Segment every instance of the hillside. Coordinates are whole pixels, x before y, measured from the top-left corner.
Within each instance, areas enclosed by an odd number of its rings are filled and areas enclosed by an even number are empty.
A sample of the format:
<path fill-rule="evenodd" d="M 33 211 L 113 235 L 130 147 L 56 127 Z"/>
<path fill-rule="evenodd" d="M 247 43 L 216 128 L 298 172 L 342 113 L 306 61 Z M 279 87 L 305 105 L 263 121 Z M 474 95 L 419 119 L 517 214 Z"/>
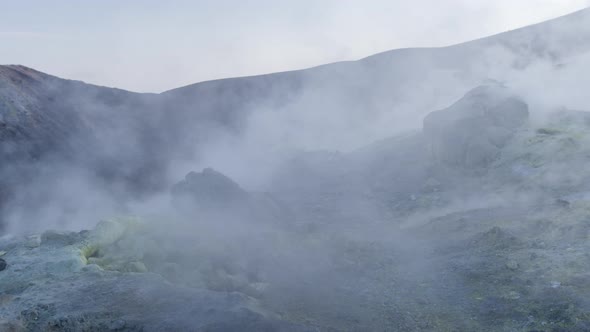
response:
<path fill-rule="evenodd" d="M 590 8 L 555 20 L 449 47 L 393 50 L 356 61 L 330 64 L 304 70 L 203 82 L 158 94 L 142 94 L 58 78 L 19 65 L 0 66 L 0 252 L 0 331 L 162 331 L 166 330 L 237 331 L 590 331 L 589 220 L 590 174 L 586 165 L 590 157 L 590 105 L 585 88 L 590 72 Z"/>

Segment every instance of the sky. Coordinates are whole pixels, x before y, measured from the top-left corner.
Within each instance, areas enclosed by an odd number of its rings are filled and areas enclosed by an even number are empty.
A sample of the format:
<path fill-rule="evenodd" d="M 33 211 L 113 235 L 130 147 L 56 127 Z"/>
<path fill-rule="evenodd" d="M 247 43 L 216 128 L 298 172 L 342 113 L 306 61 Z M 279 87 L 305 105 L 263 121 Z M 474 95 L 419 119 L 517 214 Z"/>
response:
<path fill-rule="evenodd" d="M 337 61 L 354 60 L 387 50 L 408 47 L 445 46 L 517 28 L 563 15 L 590 6 L 590 0 L 342 0 L 197 0 L 189 1 L 131 0 L 71 1 L 61 0 L 0 0 L 0 64 L 22 64 L 53 75 L 95 84 L 141 92 L 159 92 L 202 81 L 221 78 L 252 75 L 305 68 Z"/>

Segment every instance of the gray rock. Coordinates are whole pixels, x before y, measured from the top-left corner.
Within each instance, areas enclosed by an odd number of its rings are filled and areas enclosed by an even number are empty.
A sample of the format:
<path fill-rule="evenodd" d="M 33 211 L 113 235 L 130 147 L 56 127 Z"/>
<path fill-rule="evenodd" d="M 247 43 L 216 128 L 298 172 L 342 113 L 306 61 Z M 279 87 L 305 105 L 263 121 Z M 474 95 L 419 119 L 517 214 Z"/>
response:
<path fill-rule="evenodd" d="M 528 107 L 526 103 L 514 95 L 505 87 L 498 85 L 485 85 L 472 90 L 457 102 L 448 108 L 430 113 L 423 121 L 423 131 L 430 141 L 430 147 L 433 157 L 438 161 L 454 166 L 461 166 L 469 168 L 486 166 L 496 159 L 501 149 L 513 135 L 518 127 L 523 125 L 528 118 Z"/>
<path fill-rule="evenodd" d="M 509 260 L 506 264 L 506 267 L 510 270 L 514 271 L 518 269 L 520 267 L 518 262 L 513 260 Z"/>
<path fill-rule="evenodd" d="M 279 199 L 268 193 L 248 192 L 233 180 L 221 173 L 210 168 L 205 168 L 201 173 L 191 172 L 185 176 L 185 179 L 174 185 L 172 189 L 173 204 L 180 211 L 191 218 L 200 215 L 204 218 L 212 220 L 222 220 L 226 222 L 238 220 L 242 222 L 250 221 L 257 222 L 284 222 L 290 219 L 289 212 Z"/>
<path fill-rule="evenodd" d="M 127 264 L 126 269 L 129 273 L 130 272 L 144 273 L 148 271 L 144 263 L 135 261 L 136 262 L 131 262 Z"/>
<path fill-rule="evenodd" d="M 184 205 L 191 204 L 204 209 L 216 209 L 230 207 L 242 204 L 248 199 L 248 193 L 244 190 L 235 182 L 225 175 L 210 168 L 205 168 L 201 173 L 192 172 L 188 173 L 183 181 L 176 184 L 172 189 L 172 193 L 175 200 L 179 205 Z"/>
<path fill-rule="evenodd" d="M 40 235 L 32 235 L 27 237 L 24 246 L 31 249 L 39 247 L 41 243 L 41 239 Z"/>

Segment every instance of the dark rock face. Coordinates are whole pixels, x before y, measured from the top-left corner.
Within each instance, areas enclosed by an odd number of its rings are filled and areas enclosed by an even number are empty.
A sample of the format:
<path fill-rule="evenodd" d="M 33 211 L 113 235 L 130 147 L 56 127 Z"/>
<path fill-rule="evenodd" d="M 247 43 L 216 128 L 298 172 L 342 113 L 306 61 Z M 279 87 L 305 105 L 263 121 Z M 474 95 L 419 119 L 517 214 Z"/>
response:
<path fill-rule="evenodd" d="M 216 171 L 211 168 L 205 168 L 202 172 L 198 173 L 194 172 L 187 174 L 184 180 L 176 184 L 171 191 L 176 198 L 189 198 L 190 202 L 201 208 L 210 209 L 233 207 L 245 204 L 249 197 L 248 193 L 244 190 L 235 182 L 221 173 Z"/>
<path fill-rule="evenodd" d="M 265 222 L 288 222 L 291 217 L 291 212 L 282 202 L 269 193 L 248 192 L 233 180 L 221 173 L 211 168 L 206 168 L 201 172 L 191 172 L 185 176 L 185 179 L 174 185 L 172 189 L 173 204 L 180 212 L 192 217 L 196 215 L 203 215 L 217 219 L 242 222 L 246 221 Z"/>
<path fill-rule="evenodd" d="M 18 196 L 39 190 L 29 190 L 28 185 L 47 179 L 67 178 L 68 168 L 84 169 L 101 183 L 111 187 L 114 193 L 118 185 L 124 191 L 137 195 L 163 188 L 162 162 L 167 162 L 169 156 L 161 146 L 163 140 L 152 124 L 156 122 L 152 117 L 142 116 L 153 103 L 153 96 L 89 85 L 76 81 L 65 80 L 21 66 L 0 66 L 0 165 L 0 213 L 6 205 L 16 206 L 21 203 L 34 202 L 36 198 L 22 196 L 21 202 L 13 202 Z M 49 201 L 53 195 L 48 193 L 39 196 L 40 203 Z M 162 127 L 165 122 L 157 121 Z"/>
<path fill-rule="evenodd" d="M 486 166 L 495 159 L 499 151 L 513 135 L 518 127 L 523 125 L 528 118 L 528 107 L 526 103 L 514 95 L 507 89 L 501 86 L 493 85 L 489 86 L 481 86 L 469 92 L 460 100 L 448 108 L 430 113 L 423 121 L 423 132 L 430 140 L 430 147 L 435 160 L 454 166 L 461 166 L 469 168 Z"/>

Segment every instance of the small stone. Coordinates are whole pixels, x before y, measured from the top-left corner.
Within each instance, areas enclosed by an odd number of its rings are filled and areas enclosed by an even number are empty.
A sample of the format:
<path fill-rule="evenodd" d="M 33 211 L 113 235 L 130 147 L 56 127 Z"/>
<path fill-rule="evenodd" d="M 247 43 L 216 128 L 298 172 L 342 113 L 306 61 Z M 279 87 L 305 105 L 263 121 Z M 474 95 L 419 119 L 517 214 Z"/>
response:
<path fill-rule="evenodd" d="M 127 264 L 126 269 L 128 272 L 132 272 L 143 273 L 147 272 L 147 269 L 144 263 L 135 261 L 136 262 L 131 262 Z"/>
<path fill-rule="evenodd" d="M 521 298 L 519 297 L 521 297 L 519 293 L 515 291 L 510 291 L 506 296 L 507 299 L 516 300 Z"/>
<path fill-rule="evenodd" d="M 555 202 L 557 206 L 563 207 L 565 208 L 570 206 L 571 205 L 570 202 L 564 199 L 557 199 Z"/>
<path fill-rule="evenodd" d="M 0 257 L 4 256 L 7 252 L 5 251 L 0 251 Z"/>
<path fill-rule="evenodd" d="M 98 266 L 104 265 L 103 259 L 98 257 L 90 257 L 88 258 L 87 259 L 87 264 L 91 264 L 100 265 Z"/>
<path fill-rule="evenodd" d="M 105 270 L 99 265 L 94 263 L 93 263 L 87 263 L 82 269 L 82 271 L 87 272 L 101 272 Z"/>
<path fill-rule="evenodd" d="M 561 282 L 555 281 L 551 281 L 550 285 L 552 289 L 553 288 L 557 288 L 561 286 Z"/>
<path fill-rule="evenodd" d="M 513 271 L 518 269 L 519 267 L 519 266 L 518 262 L 514 261 L 515 260 L 511 260 L 507 262 L 506 265 L 507 268 Z"/>
<path fill-rule="evenodd" d="M 5 270 L 7 266 L 7 262 L 4 259 L 0 258 L 0 271 L 1 271 Z"/>
<path fill-rule="evenodd" d="M 112 331 L 118 331 L 123 330 L 126 326 L 126 322 L 123 320 L 119 319 L 114 321 L 109 324 L 109 330 Z"/>
<path fill-rule="evenodd" d="M 25 247 L 30 248 L 36 248 L 40 246 L 41 242 L 41 237 L 38 235 L 31 235 L 33 236 L 29 236 L 26 238 L 26 242 L 24 244 Z"/>

